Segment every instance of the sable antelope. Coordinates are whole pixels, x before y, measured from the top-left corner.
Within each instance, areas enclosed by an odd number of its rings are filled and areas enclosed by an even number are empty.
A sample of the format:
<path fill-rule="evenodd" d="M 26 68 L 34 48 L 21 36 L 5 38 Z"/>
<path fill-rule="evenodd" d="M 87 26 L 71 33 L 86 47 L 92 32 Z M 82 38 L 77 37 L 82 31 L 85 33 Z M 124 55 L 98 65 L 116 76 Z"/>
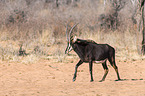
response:
<path fill-rule="evenodd" d="M 89 63 L 89 69 L 91 77 L 91 82 L 95 80 L 93 80 L 92 69 L 93 63 L 102 63 L 102 65 L 105 71 L 104 75 L 102 79 L 101 81 L 100 79 L 100 82 L 104 81 L 107 75 L 109 70 L 108 69 L 106 62 L 108 59 L 111 65 L 115 70 L 117 74 L 118 80 L 121 80 L 119 74 L 118 69 L 115 63 L 115 49 L 109 45 L 107 44 L 98 44 L 92 40 L 85 40 L 79 39 L 75 37 L 73 38 L 74 37 L 70 34 L 72 34 L 72 30 L 78 25 L 76 24 L 70 29 L 69 36 L 68 38 L 67 27 L 66 28 L 67 45 L 67 47 L 65 51 L 65 54 L 67 54 L 73 49 L 78 55 L 80 59 L 78 63 L 76 64 L 75 71 L 73 79 L 74 82 L 76 79 L 77 73 L 77 69 L 83 62 L 88 63 Z"/>

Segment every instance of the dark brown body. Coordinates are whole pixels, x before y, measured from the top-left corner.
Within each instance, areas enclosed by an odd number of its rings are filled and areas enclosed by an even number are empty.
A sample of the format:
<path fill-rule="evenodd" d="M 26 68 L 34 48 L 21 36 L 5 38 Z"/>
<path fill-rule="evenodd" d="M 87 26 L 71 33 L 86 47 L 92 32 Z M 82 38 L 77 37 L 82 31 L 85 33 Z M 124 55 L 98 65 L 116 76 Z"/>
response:
<path fill-rule="evenodd" d="M 84 62 L 88 62 L 89 64 L 91 79 L 91 81 L 93 81 L 92 70 L 93 62 L 98 61 L 102 61 L 102 65 L 105 71 L 105 73 L 101 81 L 104 81 L 108 72 L 108 68 L 106 64 L 106 60 L 109 60 L 110 64 L 112 65 L 115 70 L 117 74 L 118 80 L 120 80 L 120 75 L 119 77 L 118 69 L 115 63 L 115 52 L 114 48 L 110 46 L 107 44 L 98 44 L 94 42 L 89 42 L 86 40 L 77 39 L 76 41 L 71 43 L 71 47 L 72 46 L 74 51 L 77 53 L 80 58 L 80 60 L 77 64 L 76 66 L 74 75 L 73 80 L 74 81 L 76 80 L 77 68 Z"/>
<path fill-rule="evenodd" d="M 67 28 L 66 29 L 66 35 L 68 42 L 67 47 L 65 51 L 66 55 L 67 54 L 73 49 L 76 52 L 80 59 L 78 63 L 76 64 L 75 71 L 73 79 L 74 82 L 76 79 L 77 73 L 77 69 L 82 63 L 83 65 L 83 62 L 89 63 L 89 67 L 91 78 L 91 82 L 94 81 L 93 78 L 92 72 L 93 62 L 100 63 L 102 63 L 102 65 L 105 71 L 104 75 L 102 79 L 101 81 L 100 79 L 100 82 L 105 80 L 106 77 L 108 73 L 108 68 L 106 62 L 108 59 L 111 65 L 115 70 L 117 74 L 118 80 L 121 80 L 119 74 L 118 69 L 115 62 L 115 49 L 109 45 L 107 44 L 98 44 L 92 40 L 84 40 L 76 38 L 73 38 L 73 36 L 71 36 L 72 31 L 76 26 L 78 24 L 75 24 L 71 29 L 69 33 L 69 37 L 68 39 Z"/>

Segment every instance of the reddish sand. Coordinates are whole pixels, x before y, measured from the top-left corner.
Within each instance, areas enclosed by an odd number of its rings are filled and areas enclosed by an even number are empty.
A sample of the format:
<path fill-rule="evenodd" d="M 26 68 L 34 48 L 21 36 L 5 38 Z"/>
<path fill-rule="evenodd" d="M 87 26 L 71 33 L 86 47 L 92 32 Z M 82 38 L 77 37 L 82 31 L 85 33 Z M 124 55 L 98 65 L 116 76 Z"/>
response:
<path fill-rule="evenodd" d="M 76 61 L 72 63 L 53 63 L 49 61 L 51 60 L 47 60 L 31 64 L 14 63 L 2 62 L 0 64 L 0 96 L 145 96 L 145 60 L 131 61 L 127 61 L 125 62 L 116 60 L 120 75 L 123 80 L 124 81 L 115 81 L 117 78 L 116 74 L 113 68 L 108 63 L 109 67 L 109 73 L 104 82 L 98 82 L 102 77 L 104 73 L 104 71 L 101 64 L 94 64 L 93 69 L 94 82 L 90 82 L 90 77 L 88 65 L 89 64 L 85 63 L 79 67 L 78 72 L 77 78 L 75 82 L 72 82 L 73 75 L 74 71 L 74 68 L 77 62 L 78 61 Z"/>

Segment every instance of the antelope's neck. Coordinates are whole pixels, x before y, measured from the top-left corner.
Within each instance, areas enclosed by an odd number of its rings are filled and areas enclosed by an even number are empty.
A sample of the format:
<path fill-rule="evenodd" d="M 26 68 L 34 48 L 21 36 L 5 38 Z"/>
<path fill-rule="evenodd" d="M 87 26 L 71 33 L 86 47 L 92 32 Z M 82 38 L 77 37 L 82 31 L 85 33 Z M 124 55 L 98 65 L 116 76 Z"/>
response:
<path fill-rule="evenodd" d="M 84 52 L 85 54 L 84 50 L 85 50 L 84 46 L 82 46 L 78 44 L 72 44 L 72 47 L 73 49 L 77 54 L 80 58 L 80 59 L 84 60 L 83 59 L 85 55 Z"/>

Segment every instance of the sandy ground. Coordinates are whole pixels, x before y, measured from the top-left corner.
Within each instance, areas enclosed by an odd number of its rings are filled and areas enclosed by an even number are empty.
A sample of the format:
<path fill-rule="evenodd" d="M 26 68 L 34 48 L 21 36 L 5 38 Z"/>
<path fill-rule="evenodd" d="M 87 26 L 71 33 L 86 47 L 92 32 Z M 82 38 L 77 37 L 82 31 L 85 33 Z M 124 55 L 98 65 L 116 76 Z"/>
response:
<path fill-rule="evenodd" d="M 77 78 L 75 82 L 72 82 L 73 75 L 74 71 L 74 68 L 77 62 L 78 61 L 76 61 L 72 63 L 53 63 L 48 60 L 44 60 L 46 61 L 40 61 L 36 63 L 30 64 L 14 63 L 4 62 L 0 62 L 0 96 L 145 96 L 145 60 L 131 61 L 125 61 L 127 62 L 117 60 L 117 67 L 118 65 L 120 75 L 123 80 L 124 81 L 115 81 L 117 78 L 116 74 L 113 68 L 108 63 L 109 69 L 109 73 L 104 82 L 98 82 L 102 77 L 104 73 L 104 71 L 101 64 L 94 64 L 93 70 L 94 82 L 90 82 L 90 77 L 88 65 L 89 64 L 85 63 L 79 67 L 78 72 Z"/>

